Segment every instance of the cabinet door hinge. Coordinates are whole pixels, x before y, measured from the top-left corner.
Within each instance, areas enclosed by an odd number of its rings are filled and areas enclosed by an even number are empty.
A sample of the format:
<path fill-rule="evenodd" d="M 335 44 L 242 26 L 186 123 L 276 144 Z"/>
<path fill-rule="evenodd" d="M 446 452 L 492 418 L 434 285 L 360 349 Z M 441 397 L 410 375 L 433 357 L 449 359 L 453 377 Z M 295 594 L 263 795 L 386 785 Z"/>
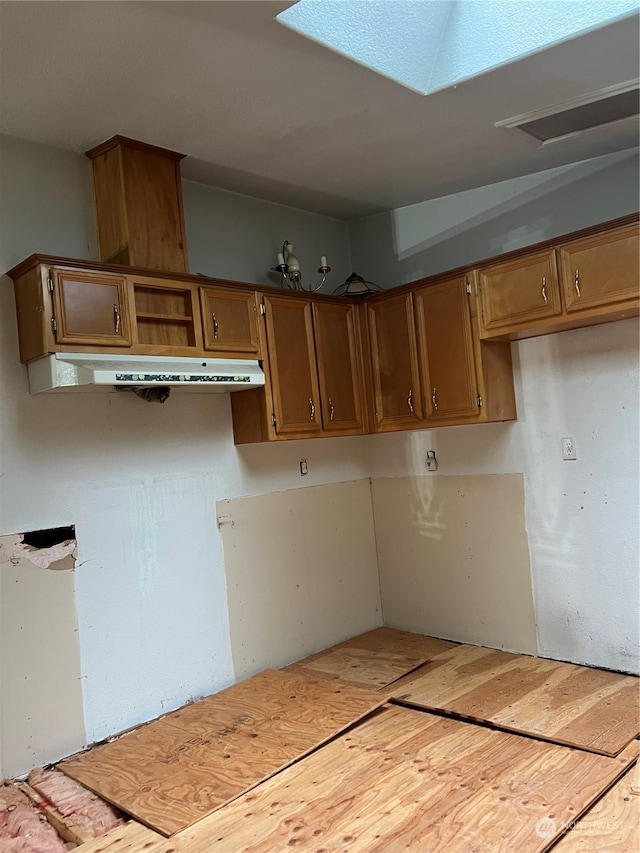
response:
<path fill-rule="evenodd" d="M 52 276 L 50 274 L 48 278 L 47 279 L 48 292 L 53 293 L 54 289 L 54 285 Z"/>
<path fill-rule="evenodd" d="M 260 314 L 262 315 L 266 315 L 266 308 L 264 303 L 262 301 L 260 304 Z"/>
<path fill-rule="evenodd" d="M 483 406 L 483 400 L 481 395 L 478 395 L 477 400 L 477 405 L 479 408 Z"/>
<path fill-rule="evenodd" d="M 471 286 L 468 280 L 466 280 L 466 291 L 467 295 L 471 295 Z"/>
<path fill-rule="evenodd" d="M 272 413 L 272 424 L 274 428 L 275 429 L 277 425 L 276 421 L 276 417 L 274 413 Z"/>
<path fill-rule="evenodd" d="M 52 317 L 51 320 L 51 324 L 52 330 L 54 333 L 57 332 L 57 324 L 56 319 Z"/>

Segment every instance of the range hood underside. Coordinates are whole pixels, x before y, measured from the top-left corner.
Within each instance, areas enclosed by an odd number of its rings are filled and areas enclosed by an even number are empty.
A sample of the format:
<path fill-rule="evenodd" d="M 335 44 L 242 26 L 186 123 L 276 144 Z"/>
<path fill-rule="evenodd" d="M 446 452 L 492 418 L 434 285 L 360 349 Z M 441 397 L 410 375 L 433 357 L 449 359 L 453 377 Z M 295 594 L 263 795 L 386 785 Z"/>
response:
<path fill-rule="evenodd" d="M 108 355 L 88 353 L 58 353 L 35 360 L 27 365 L 31 394 L 48 391 L 95 390 L 160 387 L 203 393 L 224 393 L 264 386 L 264 374 L 258 362 L 244 359 L 184 358 L 148 356 Z"/>

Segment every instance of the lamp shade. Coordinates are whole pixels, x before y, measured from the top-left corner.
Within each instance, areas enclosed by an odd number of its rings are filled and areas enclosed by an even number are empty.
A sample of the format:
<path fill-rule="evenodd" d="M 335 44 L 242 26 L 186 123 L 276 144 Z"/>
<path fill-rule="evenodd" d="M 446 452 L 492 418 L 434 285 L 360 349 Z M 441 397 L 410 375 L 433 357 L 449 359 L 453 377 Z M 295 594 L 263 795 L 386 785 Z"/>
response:
<path fill-rule="evenodd" d="M 342 295 L 355 297 L 358 296 L 364 296 L 374 292 L 378 292 L 384 290 L 380 286 L 372 282 L 364 280 L 361 276 L 353 272 L 346 280 L 333 291 L 333 295 Z"/>

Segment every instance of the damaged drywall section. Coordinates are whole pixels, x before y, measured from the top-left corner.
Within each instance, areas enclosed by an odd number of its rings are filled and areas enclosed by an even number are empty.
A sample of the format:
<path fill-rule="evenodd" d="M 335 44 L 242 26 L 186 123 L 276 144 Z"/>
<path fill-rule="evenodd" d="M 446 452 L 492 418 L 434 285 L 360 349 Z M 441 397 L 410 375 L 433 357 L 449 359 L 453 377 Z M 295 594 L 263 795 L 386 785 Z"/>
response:
<path fill-rule="evenodd" d="M 58 528 L 57 536 L 48 530 L 40 540 L 24 533 L 0 535 L 0 745 L 0 778 L 24 775 L 35 767 L 50 763 L 81 750 L 85 745 L 81 662 L 75 599 L 75 557 L 76 541 L 74 528 Z M 41 549 L 28 542 L 43 543 Z"/>
<path fill-rule="evenodd" d="M 8 561 L 15 565 L 24 560 L 38 568 L 56 570 L 74 570 L 77 556 L 77 543 L 75 537 L 75 525 L 45 529 L 0 537 L 0 562 Z"/>

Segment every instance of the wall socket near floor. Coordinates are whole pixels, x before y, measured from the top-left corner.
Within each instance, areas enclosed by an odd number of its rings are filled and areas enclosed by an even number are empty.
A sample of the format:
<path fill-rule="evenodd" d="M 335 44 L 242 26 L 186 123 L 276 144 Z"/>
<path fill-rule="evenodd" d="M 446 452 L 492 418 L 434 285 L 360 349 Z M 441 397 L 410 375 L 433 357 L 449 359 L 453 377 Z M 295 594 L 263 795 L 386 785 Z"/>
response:
<path fill-rule="evenodd" d="M 577 460 L 577 453 L 575 437 L 564 437 L 561 439 L 562 447 L 562 457 L 564 461 Z"/>
<path fill-rule="evenodd" d="M 301 459 L 299 464 L 300 470 L 300 476 L 304 476 L 308 474 L 308 467 L 307 460 L 305 459 Z"/>
<path fill-rule="evenodd" d="M 428 471 L 433 472 L 438 471 L 438 464 L 435 452 L 434 450 L 427 451 L 425 463 Z"/>

